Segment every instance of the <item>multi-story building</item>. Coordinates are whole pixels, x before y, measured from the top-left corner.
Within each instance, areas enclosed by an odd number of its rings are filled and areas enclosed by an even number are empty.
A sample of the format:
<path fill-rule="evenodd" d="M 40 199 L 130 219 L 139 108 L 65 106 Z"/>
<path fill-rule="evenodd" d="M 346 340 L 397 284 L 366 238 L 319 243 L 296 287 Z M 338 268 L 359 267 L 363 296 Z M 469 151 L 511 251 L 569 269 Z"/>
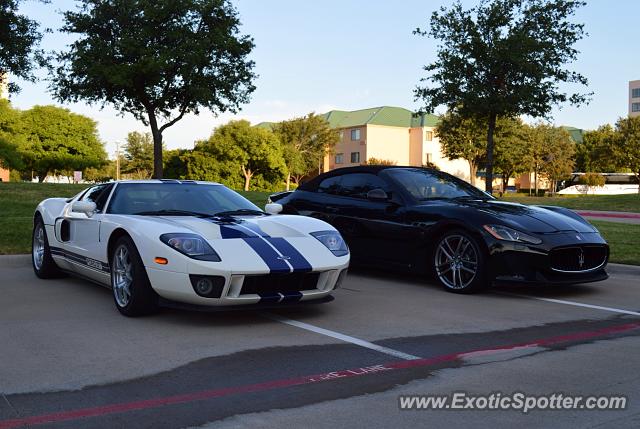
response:
<path fill-rule="evenodd" d="M 628 101 L 629 109 L 629 117 L 640 116 L 640 80 L 629 81 L 629 103 Z"/>
<path fill-rule="evenodd" d="M 440 169 L 469 181 L 469 164 L 462 159 L 449 160 L 442 155 L 440 143 L 435 131 L 438 120 L 438 116 L 427 114 L 416 116 L 409 110 L 397 107 L 383 106 L 353 111 L 333 110 L 322 115 L 327 120 L 331 127 L 340 130 L 340 140 L 332 152 L 325 157 L 323 171 L 328 171 L 337 168 L 364 164 L 370 159 L 389 161 L 398 165 L 420 166 L 431 163 L 435 164 Z M 257 126 L 271 126 L 267 122 Z"/>

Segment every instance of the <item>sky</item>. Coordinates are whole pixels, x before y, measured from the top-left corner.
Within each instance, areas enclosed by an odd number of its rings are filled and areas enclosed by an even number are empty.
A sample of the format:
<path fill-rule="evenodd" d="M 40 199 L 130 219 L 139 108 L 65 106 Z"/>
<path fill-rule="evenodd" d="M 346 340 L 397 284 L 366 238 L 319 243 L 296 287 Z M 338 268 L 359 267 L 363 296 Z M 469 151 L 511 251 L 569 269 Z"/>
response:
<path fill-rule="evenodd" d="M 256 46 L 250 57 L 256 62 L 256 90 L 237 115 L 223 114 L 216 116 L 209 112 L 188 116 L 164 132 L 164 140 L 168 148 L 191 148 L 196 140 L 207 138 L 215 127 L 232 119 L 246 119 L 254 123 L 283 120 L 313 112 L 322 113 L 332 109 L 351 110 L 387 105 L 416 109 L 422 106 L 414 100 L 413 91 L 423 74 L 422 66 L 433 61 L 438 41 L 411 34 L 416 27 L 427 28 L 431 12 L 452 2 L 437 0 L 233 0 L 242 22 L 241 32 L 252 36 Z M 579 60 L 569 66 L 589 79 L 587 91 L 595 93 L 589 105 L 577 107 L 566 105 L 553 111 L 553 123 L 593 129 L 627 115 L 628 81 L 640 79 L 640 56 L 636 31 L 640 7 L 640 0 L 588 0 L 587 5 L 576 14 L 574 21 L 584 23 L 588 35 L 575 46 L 580 51 Z M 149 131 L 130 115 L 123 116 L 111 108 L 75 103 L 62 106 L 97 120 L 100 138 L 105 142 L 109 155 L 113 157 L 116 142 L 124 142 L 129 131 Z M 76 8 L 75 1 L 53 0 L 48 4 L 27 0 L 21 7 L 21 11 L 53 31 L 44 35 L 42 47 L 48 50 L 63 50 L 73 39 L 57 31 L 63 24 L 62 11 Z M 23 109 L 46 104 L 60 105 L 49 93 L 46 73 L 40 71 L 38 83 L 17 82 L 23 90 L 10 98 L 14 106 Z M 477 2 L 464 0 L 463 5 L 471 7 Z"/>

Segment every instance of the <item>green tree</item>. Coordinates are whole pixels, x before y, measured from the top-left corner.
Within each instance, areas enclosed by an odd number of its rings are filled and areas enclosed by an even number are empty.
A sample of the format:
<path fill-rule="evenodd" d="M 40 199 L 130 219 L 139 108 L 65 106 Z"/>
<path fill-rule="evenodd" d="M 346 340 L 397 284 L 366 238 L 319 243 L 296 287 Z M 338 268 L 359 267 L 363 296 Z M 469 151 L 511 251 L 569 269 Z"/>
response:
<path fill-rule="evenodd" d="M 33 70 L 39 66 L 44 66 L 46 62 L 44 54 L 38 47 L 42 37 L 37 22 L 18 12 L 20 0 L 0 0 L 0 84 L 4 84 L 9 74 L 28 81 L 35 81 Z M 11 81 L 8 86 L 10 92 L 18 92 L 20 87 Z"/>
<path fill-rule="evenodd" d="M 55 106 L 35 106 L 30 109 L 22 112 L 16 130 L 24 139 L 20 149 L 23 155 L 24 161 L 28 170 L 36 172 L 41 183 L 51 171 L 64 171 L 83 170 L 88 167 L 99 167 L 106 162 L 106 153 L 103 146 L 98 137 L 97 126 L 96 122 L 89 118 Z"/>
<path fill-rule="evenodd" d="M 247 192 L 251 186 L 251 181 L 259 175 L 262 182 L 274 183 L 283 179 L 286 174 L 286 167 L 283 157 L 282 146 L 278 138 L 272 131 L 262 128 L 252 127 L 248 121 L 242 120 L 238 121 L 232 121 L 215 129 L 209 140 L 197 142 L 194 152 L 204 152 L 213 159 L 208 162 L 209 166 L 217 164 L 214 171 L 229 173 L 225 177 L 220 173 L 221 181 L 235 185 L 239 173 L 244 180 L 243 189 Z"/>
<path fill-rule="evenodd" d="M 615 142 L 617 136 L 615 130 L 610 124 L 601 126 L 596 130 L 584 132 L 583 141 L 576 145 L 576 170 L 583 172 L 613 172 L 619 169 L 620 165 L 616 156 L 612 156 L 612 146 Z"/>
<path fill-rule="evenodd" d="M 398 164 L 396 163 L 398 162 L 392 160 L 375 158 L 376 157 L 369 157 L 364 164 L 367 165 L 387 165 L 389 166 Z"/>
<path fill-rule="evenodd" d="M 584 2 L 571 0 L 488 0 L 469 10 L 464 10 L 459 1 L 448 8 L 443 7 L 431 15 L 429 31 L 416 29 L 414 33 L 423 36 L 428 36 L 440 41 L 437 51 L 437 59 L 423 68 L 428 73 L 414 92 L 416 100 L 423 100 L 426 111 L 434 111 L 438 106 L 446 105 L 449 110 L 458 112 L 464 117 L 479 118 L 486 123 L 485 135 L 486 145 L 486 192 L 492 192 L 494 158 L 494 134 L 498 117 L 517 117 L 523 115 L 547 117 L 553 106 L 568 101 L 575 105 L 588 101 L 588 95 L 576 93 L 568 94 L 561 90 L 560 84 L 567 83 L 587 84 L 587 79 L 578 73 L 568 70 L 565 65 L 576 60 L 578 52 L 574 46 L 584 35 L 583 24 L 570 23 L 569 19 Z"/>
<path fill-rule="evenodd" d="M 22 169 L 24 165 L 20 148 L 19 141 L 21 140 L 19 135 L 17 135 L 15 129 L 19 119 L 20 112 L 12 108 L 8 100 L 4 99 L 0 99 L 0 167 L 8 169 Z"/>
<path fill-rule="evenodd" d="M 628 169 L 633 172 L 639 185 L 638 191 L 640 194 L 640 117 L 621 118 L 617 121 L 616 126 L 617 137 L 614 141 L 612 148 L 613 155 L 619 161 L 620 165 Z"/>
<path fill-rule="evenodd" d="M 154 143 L 150 133 L 142 133 L 135 131 L 128 133 L 126 142 L 124 145 L 123 161 L 121 167 L 121 172 L 127 174 L 136 179 L 146 179 L 150 178 L 153 172 L 154 162 Z"/>
<path fill-rule="evenodd" d="M 605 186 L 606 180 L 604 176 L 600 174 L 596 173 L 587 173 L 584 175 L 579 177 L 579 184 L 585 185 L 595 193 L 595 188 Z"/>
<path fill-rule="evenodd" d="M 163 132 L 190 113 L 198 114 L 200 110 L 207 109 L 216 114 L 224 112 L 237 112 L 240 106 L 248 101 L 250 93 L 256 88 L 252 85 L 254 63 L 247 58 L 254 45 L 250 37 L 240 34 L 238 13 L 228 0 L 122 0 L 114 3 L 96 0 L 81 0 L 80 10 L 64 12 L 65 24 L 62 30 L 77 37 L 68 51 L 56 54 L 59 64 L 52 87 L 56 99 L 64 102 L 84 100 L 90 103 L 110 104 L 120 111 L 129 113 L 150 127 L 154 143 L 154 177 L 163 178 L 162 143 Z"/>
<path fill-rule="evenodd" d="M 568 132 L 563 128 L 540 124 L 536 130 L 541 136 L 537 141 L 540 146 L 538 153 L 539 158 L 542 162 L 539 163 L 538 168 L 539 173 L 550 182 L 550 191 L 552 195 L 555 191 L 556 187 L 558 181 L 563 179 L 569 177 L 574 170 L 575 164 L 575 143 Z"/>
<path fill-rule="evenodd" d="M 274 131 L 279 138 L 283 146 L 284 158 L 286 169 L 286 190 L 290 190 L 290 184 L 292 177 L 297 186 L 303 177 L 307 175 L 317 167 L 319 159 L 323 158 L 327 152 L 331 151 L 339 141 L 339 132 L 329 127 L 329 123 L 322 117 L 311 113 L 306 116 L 278 123 L 274 126 Z"/>
<path fill-rule="evenodd" d="M 184 149 L 174 149 L 172 150 L 165 150 L 163 155 L 164 167 L 164 175 L 166 178 L 181 179 L 186 179 L 186 167 L 184 162 L 181 158 L 191 151 Z"/>
<path fill-rule="evenodd" d="M 441 117 L 441 119 L 436 129 L 436 133 L 439 139 L 443 156 L 451 160 L 462 158 L 469 163 L 470 184 L 475 185 L 476 181 L 477 171 L 486 162 L 486 141 L 484 133 L 484 124 L 480 120 L 473 118 L 466 118 L 457 113 L 453 113 L 449 112 Z"/>
<path fill-rule="evenodd" d="M 530 127 L 522 122 L 520 119 L 499 119 L 496 127 L 495 150 L 495 170 L 502 175 L 502 193 L 506 192 L 509 180 L 512 177 L 530 171 L 530 166 L 527 159 L 533 137 L 533 133 Z"/>

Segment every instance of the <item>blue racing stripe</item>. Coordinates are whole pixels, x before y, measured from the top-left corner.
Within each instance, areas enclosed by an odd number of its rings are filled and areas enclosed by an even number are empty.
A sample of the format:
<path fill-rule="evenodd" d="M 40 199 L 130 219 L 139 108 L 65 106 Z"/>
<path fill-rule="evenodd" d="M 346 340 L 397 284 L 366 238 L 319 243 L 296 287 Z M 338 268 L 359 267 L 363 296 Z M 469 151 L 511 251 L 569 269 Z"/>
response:
<path fill-rule="evenodd" d="M 232 224 L 220 224 L 219 226 L 222 239 L 247 238 L 252 237 L 257 237 L 257 235 L 251 233 L 241 228 L 239 228 Z"/>
<path fill-rule="evenodd" d="M 293 272 L 307 272 L 312 271 L 312 266 L 301 253 L 284 238 L 268 237 L 270 238 L 264 238 L 270 243 L 283 255 L 289 257 L 288 261 L 293 268 Z"/>
<path fill-rule="evenodd" d="M 271 273 L 287 273 L 291 272 L 290 266 L 262 237 L 247 237 L 243 239 L 262 259 L 268 266 Z"/>

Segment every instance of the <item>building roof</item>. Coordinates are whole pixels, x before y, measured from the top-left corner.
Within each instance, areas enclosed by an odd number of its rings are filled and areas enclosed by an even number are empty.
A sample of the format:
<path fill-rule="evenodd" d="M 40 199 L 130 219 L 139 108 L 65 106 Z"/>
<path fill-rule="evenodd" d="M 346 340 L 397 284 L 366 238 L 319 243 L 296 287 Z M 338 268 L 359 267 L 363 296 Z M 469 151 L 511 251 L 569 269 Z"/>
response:
<path fill-rule="evenodd" d="M 416 127 L 435 127 L 439 121 L 439 117 L 431 114 L 426 114 L 416 115 L 408 109 L 398 107 L 386 106 L 377 107 L 352 111 L 332 110 L 319 116 L 323 117 L 329 124 L 333 128 L 347 128 L 368 125 L 376 125 L 409 128 Z M 273 128 L 274 123 L 270 122 L 260 122 L 256 127 L 271 129 Z"/>
<path fill-rule="evenodd" d="M 585 131 L 582 129 L 577 128 L 569 126 L 564 126 L 560 127 L 562 128 L 568 132 L 575 143 L 579 143 L 577 144 L 583 143 L 583 136 Z"/>
<path fill-rule="evenodd" d="M 372 108 L 352 111 L 333 110 L 322 115 L 329 123 L 332 128 L 345 128 L 366 125 L 370 124 L 375 125 L 401 127 L 405 128 L 426 126 L 433 127 L 438 123 L 439 119 L 436 115 L 424 114 L 416 116 L 410 110 L 398 107 L 386 106 Z"/>

